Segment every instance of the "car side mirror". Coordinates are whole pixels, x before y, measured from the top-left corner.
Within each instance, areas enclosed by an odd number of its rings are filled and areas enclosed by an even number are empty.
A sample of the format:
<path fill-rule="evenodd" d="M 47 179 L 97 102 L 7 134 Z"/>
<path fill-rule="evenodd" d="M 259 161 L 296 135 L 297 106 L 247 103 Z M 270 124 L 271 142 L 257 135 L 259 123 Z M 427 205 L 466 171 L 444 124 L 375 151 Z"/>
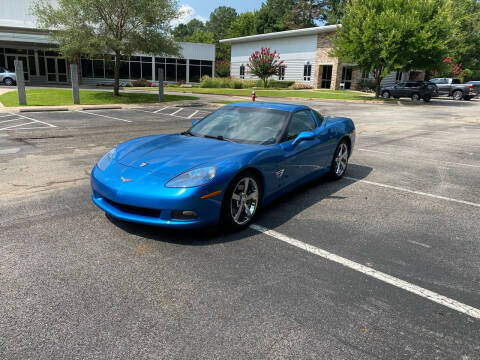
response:
<path fill-rule="evenodd" d="M 194 120 L 193 122 L 192 120 L 192 125 L 197 125 L 195 124 L 199 123 L 200 120 Z"/>
<path fill-rule="evenodd" d="M 302 132 L 301 132 L 292 143 L 292 147 L 294 147 L 298 144 L 303 141 L 306 141 L 313 140 L 315 136 L 314 132 L 306 131 Z"/>

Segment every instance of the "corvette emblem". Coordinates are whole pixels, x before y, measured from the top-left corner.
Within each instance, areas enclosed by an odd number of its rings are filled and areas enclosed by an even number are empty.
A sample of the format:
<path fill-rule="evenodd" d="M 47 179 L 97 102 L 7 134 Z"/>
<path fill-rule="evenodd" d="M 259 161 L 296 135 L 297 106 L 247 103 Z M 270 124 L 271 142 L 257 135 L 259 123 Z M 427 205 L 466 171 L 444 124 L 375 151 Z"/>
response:
<path fill-rule="evenodd" d="M 121 177 L 122 182 L 128 182 L 132 181 L 132 179 L 128 179 L 128 178 Z"/>
<path fill-rule="evenodd" d="M 149 164 L 145 162 L 144 162 L 142 163 L 138 166 L 143 167 Z"/>

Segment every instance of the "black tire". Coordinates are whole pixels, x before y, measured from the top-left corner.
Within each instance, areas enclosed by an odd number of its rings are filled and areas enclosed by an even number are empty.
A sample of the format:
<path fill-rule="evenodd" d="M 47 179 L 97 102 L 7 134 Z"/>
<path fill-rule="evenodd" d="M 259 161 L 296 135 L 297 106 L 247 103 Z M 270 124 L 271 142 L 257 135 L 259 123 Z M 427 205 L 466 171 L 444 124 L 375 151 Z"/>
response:
<path fill-rule="evenodd" d="M 463 96 L 463 92 L 461 90 L 457 90 L 455 91 L 454 91 L 452 95 L 453 99 L 458 101 L 462 100 Z"/>
<path fill-rule="evenodd" d="M 258 210 L 261 200 L 262 192 L 260 179 L 255 172 L 247 170 L 238 174 L 230 183 L 223 197 L 221 213 L 220 224 L 223 230 L 230 231 L 239 230 L 248 226 L 253 220 L 258 212 Z M 243 196 L 238 194 L 239 186 L 243 184 L 243 188 L 245 184 L 244 180 L 248 178 L 249 179 L 246 192 Z M 246 199 L 255 192 L 256 189 L 257 195 L 254 206 L 252 201 L 249 204 Z M 245 207 L 251 210 L 253 205 L 253 214 L 248 215 L 246 212 Z M 240 209 L 241 213 L 240 216 L 235 216 Z M 238 200 L 233 198 L 234 195 L 239 196 Z"/>
<path fill-rule="evenodd" d="M 385 98 L 390 98 L 391 95 L 389 91 L 385 91 L 382 93 L 382 97 Z"/>
<path fill-rule="evenodd" d="M 411 96 L 412 101 L 419 101 L 421 98 L 420 94 L 416 93 L 413 93 Z"/>
<path fill-rule="evenodd" d="M 430 96 L 425 96 L 423 99 L 424 102 L 430 102 L 431 98 Z"/>
<path fill-rule="evenodd" d="M 8 78 L 8 77 L 4 79 L 3 82 L 6 86 L 13 86 L 15 82 L 14 81 L 12 78 Z"/>
<path fill-rule="evenodd" d="M 348 143 L 344 138 L 337 146 L 331 163 L 329 175 L 330 179 L 334 180 L 338 180 L 342 178 L 345 174 L 348 166 L 348 162 L 350 150 L 350 148 Z M 339 160 L 342 161 L 343 167 L 341 170 L 338 165 Z M 343 155 L 346 154 L 346 157 Z M 341 156 L 341 159 L 338 158 Z M 342 155 L 340 154 L 342 151 Z M 346 153 L 343 152 L 346 151 Z"/>

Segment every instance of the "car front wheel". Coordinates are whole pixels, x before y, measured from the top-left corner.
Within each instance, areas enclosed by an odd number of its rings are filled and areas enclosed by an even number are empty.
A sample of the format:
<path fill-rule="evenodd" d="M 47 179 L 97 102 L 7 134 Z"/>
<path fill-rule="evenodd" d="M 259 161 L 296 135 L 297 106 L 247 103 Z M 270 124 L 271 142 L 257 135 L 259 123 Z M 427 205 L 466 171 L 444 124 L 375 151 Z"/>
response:
<path fill-rule="evenodd" d="M 13 79 L 9 78 L 5 78 L 4 80 L 4 84 L 8 86 L 10 86 L 14 85 L 14 83 Z"/>
<path fill-rule="evenodd" d="M 260 201 L 261 190 L 259 186 L 260 182 L 257 175 L 251 171 L 247 171 L 236 176 L 230 185 L 225 194 L 222 206 L 222 225 L 230 229 L 239 229 L 247 226 L 251 222 L 257 211 Z"/>
<path fill-rule="evenodd" d="M 340 179 L 344 176 L 347 169 L 348 164 L 349 152 L 349 147 L 346 140 L 342 140 L 338 145 L 335 152 L 330 169 L 330 178 L 334 180 Z"/>

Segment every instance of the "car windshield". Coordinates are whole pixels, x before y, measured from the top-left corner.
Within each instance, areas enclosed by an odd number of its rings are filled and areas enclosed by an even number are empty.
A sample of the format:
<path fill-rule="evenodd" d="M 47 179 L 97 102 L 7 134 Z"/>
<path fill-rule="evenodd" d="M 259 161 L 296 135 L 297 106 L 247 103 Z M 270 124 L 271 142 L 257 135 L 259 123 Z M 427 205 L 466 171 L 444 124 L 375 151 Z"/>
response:
<path fill-rule="evenodd" d="M 262 108 L 232 107 L 226 107 L 209 115 L 189 130 L 190 134 L 196 136 L 211 137 L 244 143 L 268 145 L 276 142 L 289 116 L 289 112 Z"/>

